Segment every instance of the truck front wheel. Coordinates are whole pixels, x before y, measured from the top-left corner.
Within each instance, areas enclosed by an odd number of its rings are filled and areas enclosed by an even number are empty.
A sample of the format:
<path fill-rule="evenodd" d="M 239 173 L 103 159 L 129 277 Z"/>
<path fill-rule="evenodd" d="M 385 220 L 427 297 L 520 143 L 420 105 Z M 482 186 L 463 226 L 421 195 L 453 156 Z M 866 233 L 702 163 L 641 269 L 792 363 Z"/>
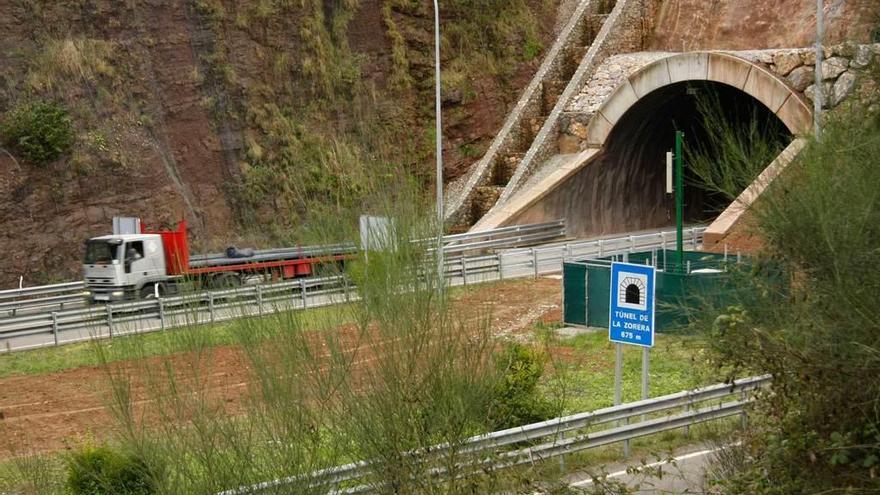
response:
<path fill-rule="evenodd" d="M 160 284 L 149 284 L 144 286 L 140 291 L 140 299 L 152 299 L 157 296 L 162 297 L 165 292 L 163 284 L 159 283 Z"/>

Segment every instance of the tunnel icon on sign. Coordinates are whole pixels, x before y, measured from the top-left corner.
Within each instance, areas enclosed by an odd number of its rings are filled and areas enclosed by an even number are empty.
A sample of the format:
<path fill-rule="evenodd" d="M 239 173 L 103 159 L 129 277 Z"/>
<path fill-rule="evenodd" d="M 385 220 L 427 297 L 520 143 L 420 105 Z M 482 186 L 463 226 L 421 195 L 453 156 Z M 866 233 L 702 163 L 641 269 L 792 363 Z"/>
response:
<path fill-rule="evenodd" d="M 644 311 L 647 309 L 647 276 L 642 274 L 630 273 L 622 271 L 618 273 L 618 282 L 617 301 L 618 307 Z"/>

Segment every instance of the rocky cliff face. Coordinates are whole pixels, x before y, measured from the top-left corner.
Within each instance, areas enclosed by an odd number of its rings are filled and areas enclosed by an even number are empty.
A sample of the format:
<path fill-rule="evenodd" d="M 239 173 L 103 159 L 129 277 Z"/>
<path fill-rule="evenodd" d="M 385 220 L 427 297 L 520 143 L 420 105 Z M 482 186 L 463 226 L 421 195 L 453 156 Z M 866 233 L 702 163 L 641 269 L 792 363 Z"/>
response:
<path fill-rule="evenodd" d="M 684 51 L 713 49 L 734 50 L 805 47 L 815 43 L 816 25 L 816 2 L 812 0 L 663 0 L 658 11 L 655 33 L 648 49 L 655 51 Z M 868 43 L 873 29 L 880 25 L 880 7 L 875 0 L 825 0 L 826 43 L 830 45 L 849 41 L 857 43 Z"/>
<path fill-rule="evenodd" d="M 387 141 L 403 128 L 407 152 L 399 165 L 416 173 L 431 162 L 428 132 L 431 122 L 431 3 L 423 0 L 305 0 L 301 2 L 222 0 L 66 0 L 38 1 L 0 0 L 0 115 L 20 101 L 47 99 L 61 102 L 71 113 L 77 136 L 74 150 L 55 162 L 40 166 L 26 163 L 11 150 L 0 151 L 0 277 L 0 288 L 9 287 L 23 274 L 26 284 L 77 277 L 83 239 L 107 232 L 114 215 L 137 215 L 152 225 L 170 224 L 183 217 L 191 221 L 197 248 L 215 248 L 230 243 L 279 243 L 279 237 L 259 233 L 287 226 L 277 218 L 294 218 L 303 208 L 303 197 L 337 199 L 332 192 L 356 185 L 344 182 L 347 163 L 360 163 L 382 151 L 366 150 L 370 134 Z M 557 1 L 526 0 L 502 3 L 485 36 L 468 24 L 468 2 L 452 2 L 446 12 L 444 99 L 447 176 L 456 176 L 484 148 L 539 62 L 541 50 L 552 41 Z M 486 51 L 495 55 L 480 72 L 472 54 Z M 348 180 L 354 182 L 369 171 L 364 166 Z M 505 53 L 504 44 L 517 48 Z"/>

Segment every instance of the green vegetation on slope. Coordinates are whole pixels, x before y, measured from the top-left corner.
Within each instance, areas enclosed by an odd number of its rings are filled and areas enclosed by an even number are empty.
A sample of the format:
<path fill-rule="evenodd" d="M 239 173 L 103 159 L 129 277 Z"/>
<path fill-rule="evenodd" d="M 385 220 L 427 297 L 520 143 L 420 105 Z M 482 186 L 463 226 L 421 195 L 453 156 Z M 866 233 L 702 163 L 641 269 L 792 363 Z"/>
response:
<path fill-rule="evenodd" d="M 430 3 L 418 0 L 387 0 L 381 3 L 383 22 L 391 48 L 391 72 L 385 85 L 363 78 L 366 60 L 349 46 L 347 27 L 361 4 L 355 0 L 328 3 L 315 0 L 300 2 L 264 1 L 247 8 L 219 0 L 200 0 L 199 9 L 210 18 L 217 41 L 207 61 L 207 73 L 228 95 L 241 95 L 235 102 L 213 100 L 216 120 L 232 119 L 245 133 L 245 150 L 240 164 L 242 181 L 231 189 L 245 225 L 262 225 L 280 212 L 289 219 L 270 227 L 299 235 L 324 214 L 347 215 L 371 206 L 365 203 L 365 191 L 383 187 L 390 181 L 409 176 L 422 185 L 432 176 L 427 165 L 433 155 L 432 60 L 429 25 L 422 22 L 431 17 Z M 483 2 L 458 1 L 443 5 L 444 93 L 459 95 L 463 104 L 477 97 L 473 84 L 508 84 L 520 62 L 533 59 L 541 49 L 539 17 L 553 13 L 555 2 L 534 2 L 534 8 L 522 0 Z M 294 39 L 277 44 L 260 44 L 255 59 L 244 62 L 229 59 L 230 24 L 258 40 L 269 36 L 264 18 L 284 19 L 268 29 L 297 32 Z M 247 72 L 267 74 L 263 80 L 251 78 Z M 453 122 L 459 118 L 460 109 L 450 111 Z"/>
<path fill-rule="evenodd" d="M 31 163 L 41 165 L 54 160 L 69 150 L 73 143 L 74 138 L 69 116 L 66 110 L 57 104 L 46 101 L 37 101 L 18 105 L 8 112 L 0 126 L 0 134 L 5 143 Z"/>

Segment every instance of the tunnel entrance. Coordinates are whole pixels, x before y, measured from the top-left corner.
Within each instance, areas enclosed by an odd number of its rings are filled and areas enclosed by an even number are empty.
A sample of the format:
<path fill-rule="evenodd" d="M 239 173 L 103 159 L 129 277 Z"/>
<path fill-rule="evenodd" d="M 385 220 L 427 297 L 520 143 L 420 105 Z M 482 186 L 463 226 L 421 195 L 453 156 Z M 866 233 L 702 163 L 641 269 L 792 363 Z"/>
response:
<path fill-rule="evenodd" d="M 711 156 L 712 150 L 705 120 L 698 108 L 698 98 L 709 97 L 719 102 L 718 117 L 735 126 L 748 126 L 754 118 L 764 138 L 776 140 L 783 146 L 791 140 L 791 133 L 780 119 L 758 100 L 734 87 L 710 81 L 689 81 L 665 86 L 643 97 L 630 108 L 615 125 L 607 141 L 601 157 L 588 167 L 590 176 L 585 182 L 594 184 L 594 189 L 583 198 L 592 203 L 584 213 L 593 233 L 607 233 L 669 226 L 675 223 L 674 195 L 665 194 L 665 153 L 673 148 L 675 130 L 685 132 L 685 147 L 703 146 Z M 725 196 L 700 186 L 701 182 L 685 161 L 685 185 L 684 214 L 686 223 L 705 223 L 715 218 L 731 202 Z M 770 162 L 759 165 L 764 168 Z"/>

